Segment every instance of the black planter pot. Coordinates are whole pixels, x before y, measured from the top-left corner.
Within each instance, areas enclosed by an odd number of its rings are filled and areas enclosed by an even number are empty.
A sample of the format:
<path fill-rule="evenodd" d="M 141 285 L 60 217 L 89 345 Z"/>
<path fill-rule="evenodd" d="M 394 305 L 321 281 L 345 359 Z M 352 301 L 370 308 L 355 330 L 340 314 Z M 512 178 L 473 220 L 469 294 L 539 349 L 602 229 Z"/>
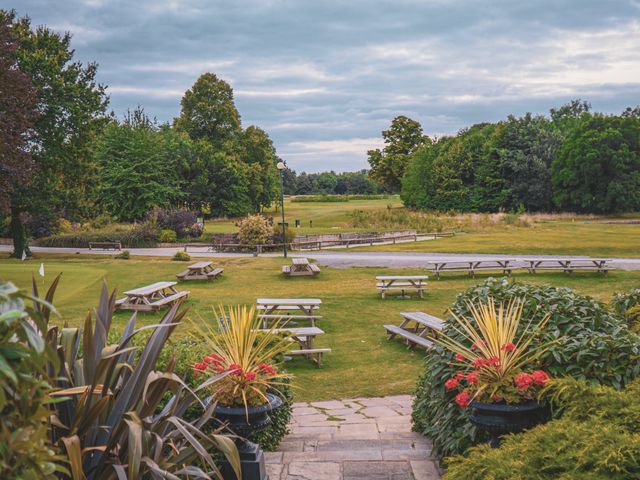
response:
<path fill-rule="evenodd" d="M 221 422 L 227 422 L 229 427 L 238 437 L 235 442 L 240 455 L 242 471 L 242 480 L 270 480 L 267 475 L 263 451 L 258 445 L 247 439 L 250 434 L 264 430 L 272 422 L 268 414 L 282 405 L 282 400 L 277 395 L 267 394 L 269 400 L 267 404 L 257 407 L 228 407 L 217 405 L 214 411 L 215 418 Z M 222 473 L 225 480 L 236 480 L 235 474 L 229 463 L 224 460 L 222 468 Z"/>
<path fill-rule="evenodd" d="M 500 441 L 500 436 L 509 433 L 517 433 L 542 423 L 547 422 L 550 418 L 550 410 L 548 405 L 540 403 L 536 401 L 529 401 L 520 404 L 508 405 L 510 404 L 491 403 L 471 402 L 470 405 L 473 409 L 470 418 L 471 423 L 477 426 L 491 435 L 490 444 L 492 448 L 498 448 Z"/>

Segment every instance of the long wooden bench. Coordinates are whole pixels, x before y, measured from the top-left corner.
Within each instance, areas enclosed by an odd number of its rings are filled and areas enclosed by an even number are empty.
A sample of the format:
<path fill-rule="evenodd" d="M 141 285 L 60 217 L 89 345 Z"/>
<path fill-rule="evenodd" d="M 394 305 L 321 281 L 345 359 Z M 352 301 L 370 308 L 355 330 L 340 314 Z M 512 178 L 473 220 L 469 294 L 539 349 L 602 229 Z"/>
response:
<path fill-rule="evenodd" d="M 574 270 L 591 271 L 602 273 L 606 275 L 611 268 L 608 264 L 608 260 L 604 259 L 536 259 L 534 260 L 525 260 L 527 270 L 531 273 L 535 274 L 539 270 L 547 270 L 551 271 L 556 270 L 571 274 Z"/>
<path fill-rule="evenodd" d="M 315 348 L 311 349 L 304 349 L 288 351 L 285 355 L 305 355 L 308 359 L 312 359 L 316 364 L 319 369 L 322 365 L 322 360 L 323 354 L 332 352 L 330 348 Z"/>
<path fill-rule="evenodd" d="M 178 300 L 183 297 L 188 297 L 190 291 L 181 291 L 174 294 L 160 299 L 154 302 L 149 303 L 153 307 L 159 307 L 176 302 Z"/>
<path fill-rule="evenodd" d="M 376 287 L 380 293 L 383 300 L 387 292 L 390 291 L 401 291 L 402 295 L 405 296 L 405 292 L 409 293 L 414 291 L 417 292 L 420 298 L 424 298 L 424 293 L 426 289 L 428 276 L 422 275 L 417 276 L 376 276 Z"/>
<path fill-rule="evenodd" d="M 384 325 L 389 341 L 397 336 L 401 336 L 409 348 L 413 348 L 416 344 L 426 349 L 433 347 L 433 342 L 425 337 L 428 332 L 435 336 L 443 329 L 443 321 L 437 317 L 428 314 L 423 312 L 401 312 L 400 314 L 403 318 L 403 322 L 399 325 Z M 414 323 L 414 327 L 409 327 L 409 323 Z"/>
<path fill-rule="evenodd" d="M 281 315 L 275 314 L 260 314 L 256 317 L 262 321 L 263 328 L 267 328 L 268 320 L 276 320 L 280 319 L 286 322 L 293 320 L 292 324 L 296 324 L 295 320 L 309 320 L 312 327 L 316 326 L 315 325 L 315 321 L 322 318 L 322 316 L 312 315 L 297 315 L 285 314 Z"/>
<path fill-rule="evenodd" d="M 428 268 L 436 277 L 439 281 L 441 273 L 448 272 L 461 272 L 468 273 L 469 276 L 475 277 L 476 270 L 500 270 L 505 274 L 510 275 L 516 267 L 513 264 L 513 260 L 507 259 L 489 259 L 485 260 L 465 260 L 443 261 L 436 261 L 428 262 Z"/>
<path fill-rule="evenodd" d="M 95 249 L 110 250 L 116 250 L 120 251 L 122 249 L 121 244 L 121 242 L 89 242 L 89 249 L 91 250 Z"/>
<path fill-rule="evenodd" d="M 277 311 L 284 310 L 299 310 L 301 309 L 297 306 L 293 305 L 280 305 L 276 308 L 275 309 L 269 306 L 262 305 L 258 305 L 256 310 L 279 310 Z M 319 306 L 315 305 L 307 305 L 305 306 L 306 310 L 315 310 L 319 309 Z"/>

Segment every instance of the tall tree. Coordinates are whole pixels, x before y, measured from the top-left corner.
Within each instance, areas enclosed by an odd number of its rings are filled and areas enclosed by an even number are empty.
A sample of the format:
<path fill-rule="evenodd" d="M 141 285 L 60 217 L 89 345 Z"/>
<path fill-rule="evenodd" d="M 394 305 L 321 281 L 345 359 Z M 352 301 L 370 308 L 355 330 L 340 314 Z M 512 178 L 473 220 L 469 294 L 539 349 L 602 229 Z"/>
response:
<path fill-rule="evenodd" d="M 0 17 L 11 24 L 20 41 L 20 46 L 17 51 L 18 66 L 21 71 L 30 74 L 37 91 L 37 109 L 40 114 L 35 124 L 33 137 L 30 146 L 35 165 L 31 185 L 21 185 L 13 191 L 11 202 L 11 229 L 14 242 L 14 256 L 18 257 L 28 249 L 21 214 L 27 212 L 33 215 L 46 215 L 54 218 L 62 213 L 71 216 L 86 212 L 96 184 L 96 169 L 92 159 L 90 148 L 97 132 L 102 126 L 108 100 L 103 87 L 95 82 L 96 64 L 84 65 L 73 60 L 73 51 L 70 46 L 71 37 L 70 33 L 58 34 L 45 27 L 32 29 L 28 18 L 16 18 L 15 12 L 0 11 Z"/>
<path fill-rule="evenodd" d="M 19 46 L 19 40 L 14 31 L 14 27 L 8 15 L 0 15 L 0 214 L 9 214 L 11 207 L 11 197 L 16 185 L 27 185 L 30 181 L 34 166 L 34 162 L 29 149 L 29 142 L 33 135 L 33 127 L 37 117 L 36 104 L 36 90 L 32 82 L 30 75 L 18 69 L 17 53 Z"/>
<path fill-rule="evenodd" d="M 591 105 L 589 102 L 579 99 L 575 99 L 564 105 L 556 109 L 554 108 L 550 109 L 550 113 L 553 124 L 561 133 L 565 138 L 569 135 L 572 129 L 578 125 L 582 116 L 589 113 L 591 110 Z"/>
<path fill-rule="evenodd" d="M 558 207 L 570 211 L 604 213 L 615 213 L 629 211 L 636 211 L 640 209 L 640 119 L 632 117 L 623 118 L 598 114 L 593 116 L 583 115 L 581 122 L 572 132 L 565 142 L 552 166 L 552 179 L 554 190 L 554 199 Z"/>
<path fill-rule="evenodd" d="M 255 126 L 249 126 L 242 134 L 240 139 L 241 153 L 241 158 L 249 167 L 250 180 L 248 193 L 253 205 L 253 210 L 258 213 L 262 208 L 269 207 L 277 197 L 280 191 L 279 176 L 276 166 L 278 159 L 273 142 L 265 131 Z"/>
<path fill-rule="evenodd" d="M 369 176 L 392 192 L 400 191 L 402 179 L 412 154 L 421 146 L 432 141 L 424 135 L 420 123 L 405 116 L 399 116 L 394 118 L 389 129 L 382 132 L 385 146 L 382 150 L 378 149 L 368 151 L 368 161 L 371 167 Z"/>
<path fill-rule="evenodd" d="M 233 90 L 229 84 L 212 73 L 205 73 L 199 77 L 192 87 L 186 91 L 181 101 L 181 114 L 175 121 L 175 128 L 187 132 L 193 140 L 204 139 L 219 147 L 227 141 L 235 138 L 241 132 L 241 126 L 240 116 L 233 101 Z"/>

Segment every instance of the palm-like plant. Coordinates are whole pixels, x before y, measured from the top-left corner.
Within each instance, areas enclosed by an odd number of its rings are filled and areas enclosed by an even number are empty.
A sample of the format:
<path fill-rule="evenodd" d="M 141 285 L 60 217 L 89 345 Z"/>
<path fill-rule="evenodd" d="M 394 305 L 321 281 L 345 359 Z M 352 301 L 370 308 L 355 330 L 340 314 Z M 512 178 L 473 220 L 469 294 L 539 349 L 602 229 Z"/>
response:
<path fill-rule="evenodd" d="M 529 381 L 523 377 L 518 377 L 525 367 L 531 367 L 546 350 L 550 343 L 535 349 L 529 348 L 534 338 L 531 321 L 521 329 L 520 327 L 523 309 L 523 302 L 514 298 L 506 305 L 500 304 L 496 307 L 493 299 L 489 298 L 487 303 L 478 305 L 468 304 L 473 320 L 452 314 L 454 322 L 449 326 L 465 340 L 458 341 L 447 335 L 431 338 L 431 340 L 441 345 L 455 354 L 455 358 L 462 369 L 457 376 L 446 381 L 445 386 L 449 389 L 458 388 L 460 382 L 467 382 L 467 388 L 456 401 L 464 407 L 470 399 L 513 402 L 530 397 L 533 392 L 529 387 L 534 387 L 536 383 L 533 378 Z M 543 329 L 549 318 L 549 315 L 536 325 L 538 329 Z M 543 379 L 546 374 L 542 372 L 537 375 L 538 383 L 544 383 Z M 528 381 L 521 383 L 520 378 Z M 527 388 L 522 388 L 527 383 Z"/>
<path fill-rule="evenodd" d="M 239 457 L 233 440 L 219 432 L 205 434 L 200 429 L 212 416 L 214 404 L 204 409 L 204 415 L 192 424 L 182 418 L 188 406 L 200 401 L 196 392 L 189 389 L 173 371 L 174 366 L 171 361 L 166 371 L 155 371 L 156 361 L 167 340 L 186 313 L 177 303 L 167 312 L 158 324 L 135 329 L 136 313 L 132 315 L 117 343 L 109 345 L 108 338 L 115 306 L 115 292 L 110 294 L 103 282 L 99 306 L 87 315 L 82 329 L 50 326 L 47 333 L 47 343 L 58 355 L 60 368 L 50 363 L 49 374 L 55 382 L 57 400 L 51 420 L 53 441 L 62 444 L 68 456 L 72 479 L 77 480 L 160 478 L 223 478 L 210 452 L 214 449 L 222 452 L 240 479 Z M 136 333 L 151 328 L 153 333 L 138 356 L 130 343 Z M 48 321 L 50 313 L 46 305 L 40 305 L 43 317 Z M 168 393 L 174 394 L 164 408 L 159 408 Z M 218 375 L 199 388 L 206 388 L 218 380 Z M 37 298 L 37 288 L 34 281 L 34 293 Z M 51 291 L 46 299 L 54 297 Z"/>
<path fill-rule="evenodd" d="M 194 325 L 200 336 L 209 347 L 212 353 L 203 359 L 195 368 L 211 375 L 221 374 L 226 375 L 210 387 L 218 403 L 227 406 L 257 406 L 268 402 L 267 392 L 282 383 L 283 379 L 288 378 L 288 374 L 278 372 L 274 364 L 275 358 L 289 350 L 291 344 L 288 337 L 279 335 L 275 332 L 282 325 L 282 321 L 278 321 L 269 329 L 260 331 L 260 319 L 256 316 L 255 307 L 238 306 L 225 308 L 221 306 L 218 310 L 218 317 L 224 319 L 224 327 L 217 331 L 210 326 Z"/>

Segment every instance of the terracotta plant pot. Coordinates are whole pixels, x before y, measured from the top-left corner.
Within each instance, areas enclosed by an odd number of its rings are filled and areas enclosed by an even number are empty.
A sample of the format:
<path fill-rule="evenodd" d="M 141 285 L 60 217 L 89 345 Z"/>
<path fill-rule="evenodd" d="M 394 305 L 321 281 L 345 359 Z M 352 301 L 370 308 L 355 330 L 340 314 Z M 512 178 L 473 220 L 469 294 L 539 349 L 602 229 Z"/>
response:
<path fill-rule="evenodd" d="M 471 423 L 477 426 L 491 435 L 490 444 L 492 448 L 498 448 L 500 441 L 500 436 L 509 433 L 518 433 L 539 424 L 547 422 L 550 418 L 550 410 L 548 405 L 540 403 L 536 401 L 528 401 L 523 403 L 510 405 L 510 404 L 491 403 L 471 402 L 470 405 L 473 409 L 470 418 Z"/>
<path fill-rule="evenodd" d="M 242 480 L 269 480 L 266 471 L 263 451 L 258 445 L 246 439 L 253 433 L 263 430 L 272 422 L 268 414 L 282 405 L 282 400 L 277 395 L 267 394 L 269 402 L 257 407 L 228 407 L 217 405 L 214 411 L 215 418 L 219 421 L 228 423 L 229 428 L 237 435 L 236 444 L 240 455 L 242 470 Z M 236 480 L 235 475 L 230 465 L 225 461 L 222 468 L 222 474 L 226 480 Z"/>

